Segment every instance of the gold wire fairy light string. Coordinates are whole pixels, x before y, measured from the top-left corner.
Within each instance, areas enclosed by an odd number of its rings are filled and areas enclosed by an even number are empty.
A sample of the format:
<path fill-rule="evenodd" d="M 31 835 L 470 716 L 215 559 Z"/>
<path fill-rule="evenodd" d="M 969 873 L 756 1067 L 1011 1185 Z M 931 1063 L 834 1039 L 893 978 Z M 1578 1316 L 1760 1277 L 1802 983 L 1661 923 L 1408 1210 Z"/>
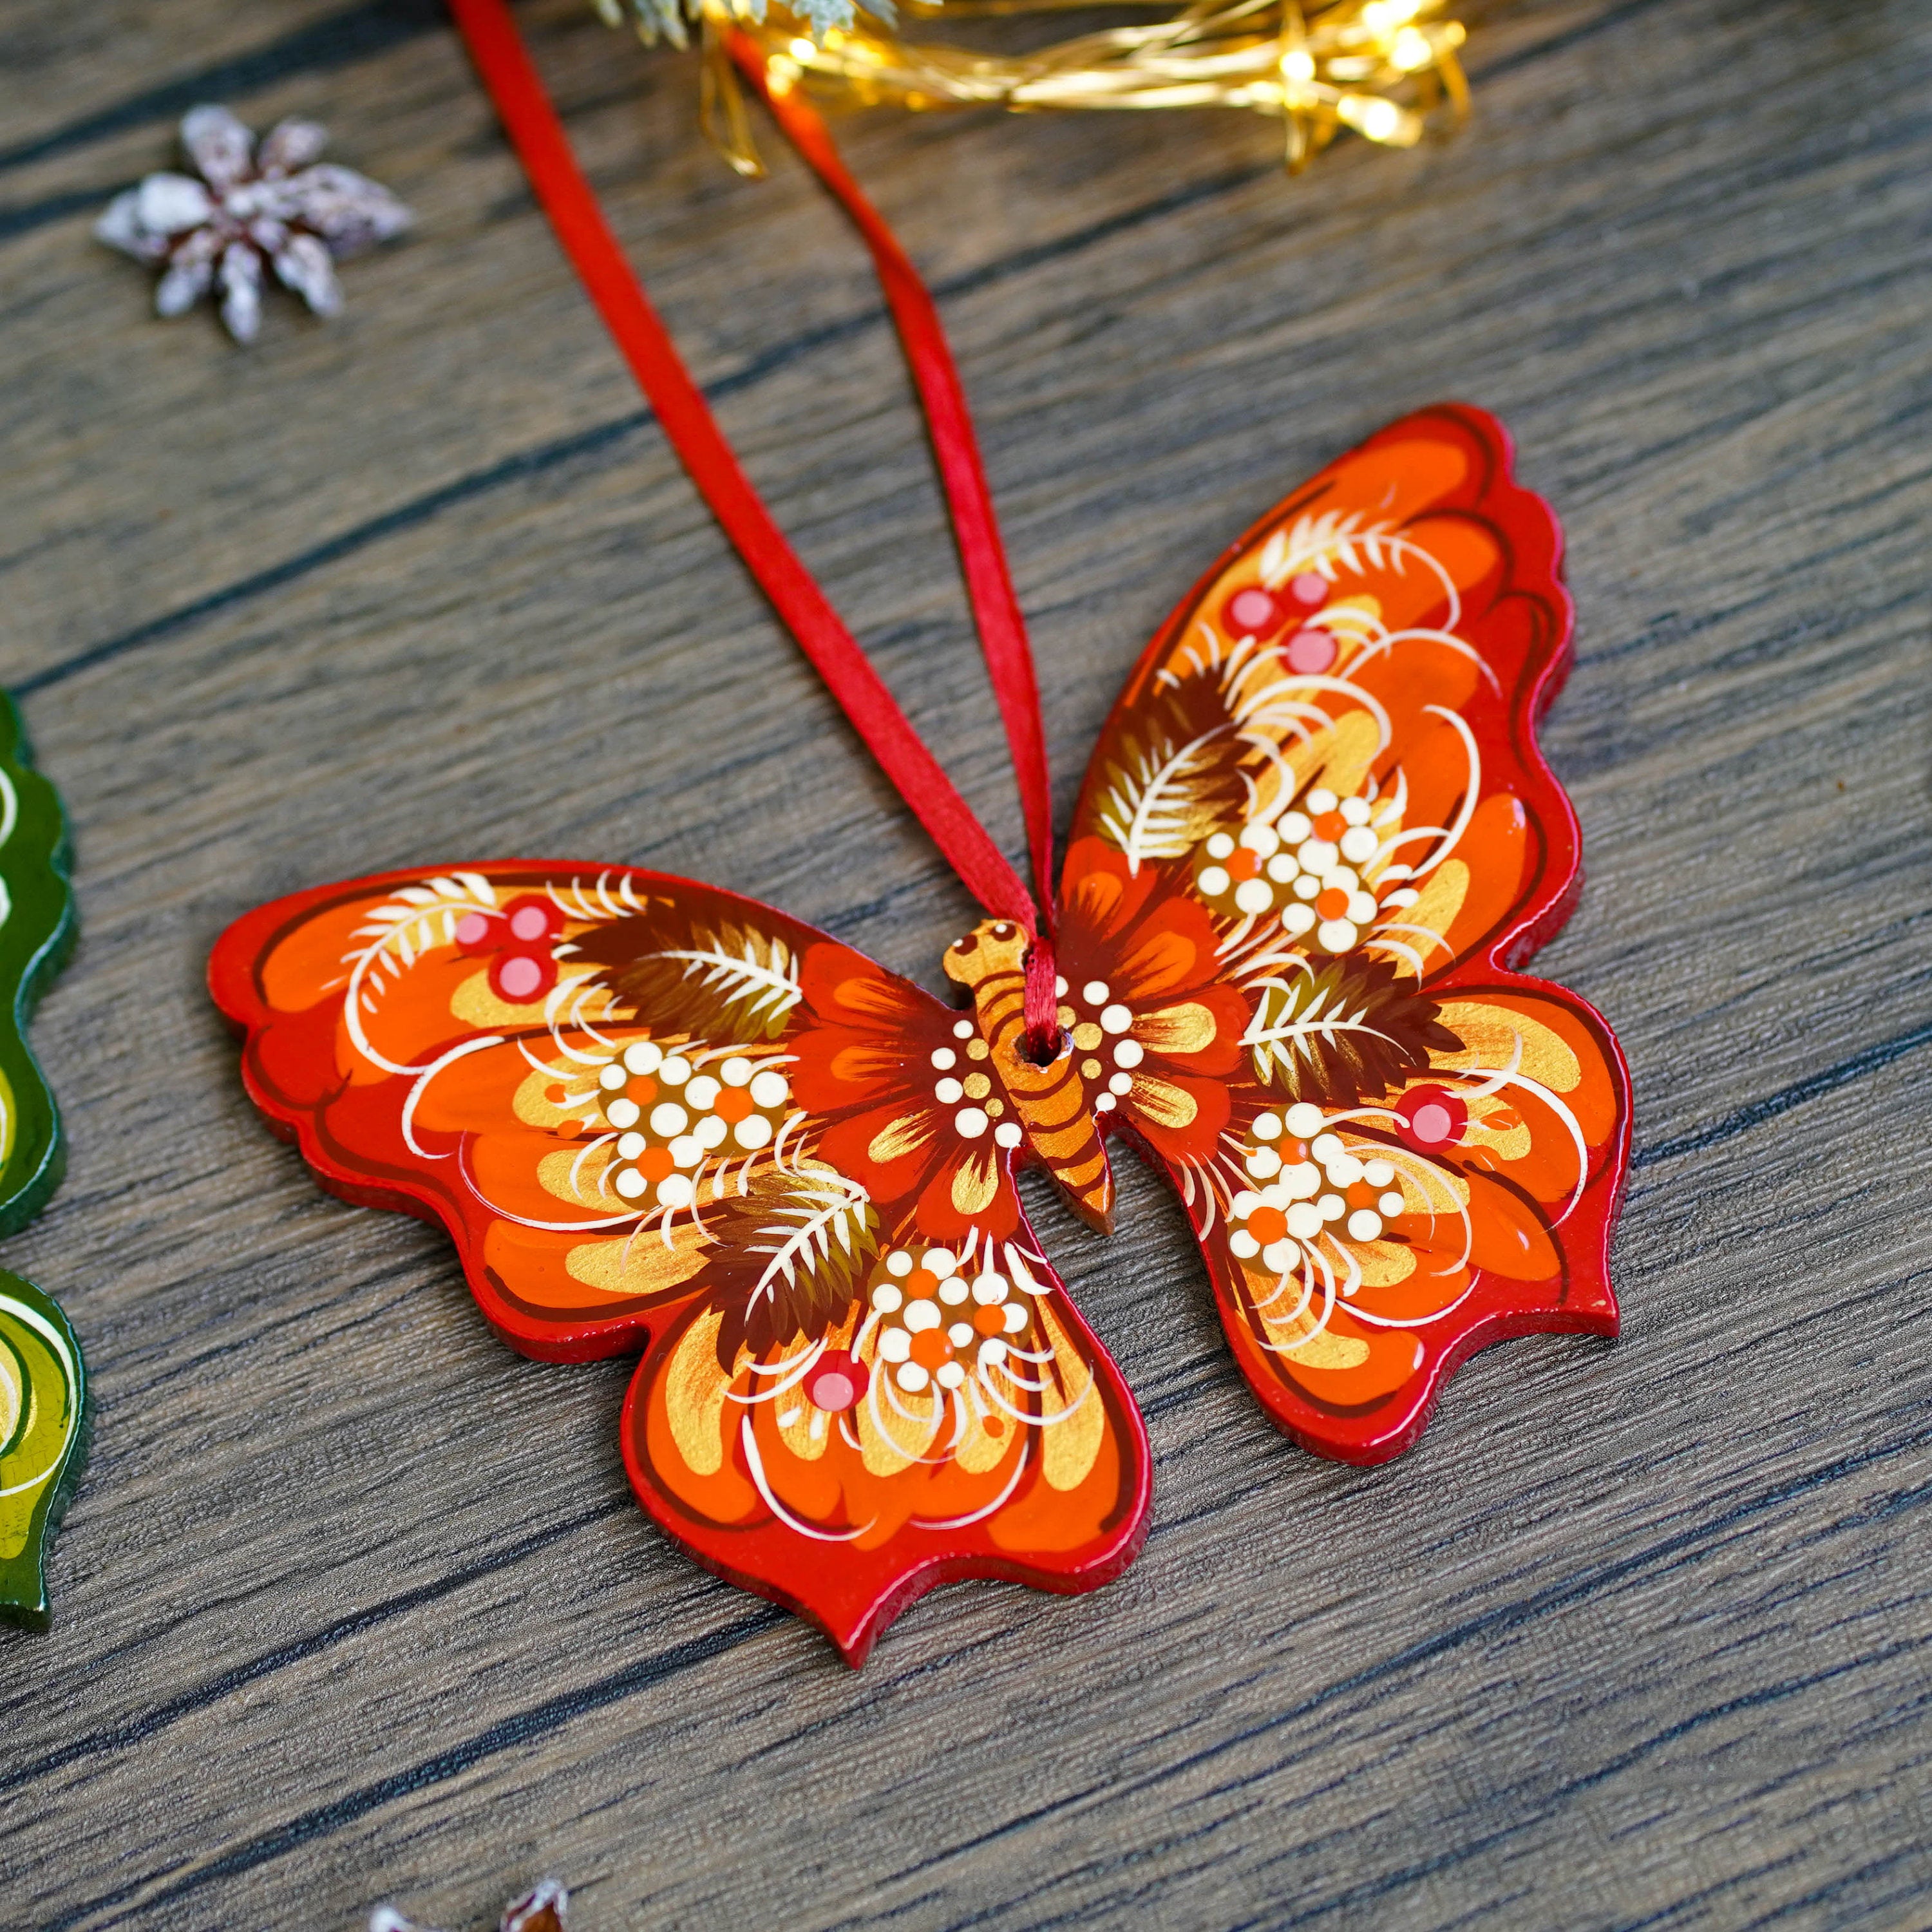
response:
<path fill-rule="evenodd" d="M 1458 56 L 1466 30 L 1444 11 L 1450 0 L 1198 0 L 1158 22 L 1081 33 L 1030 52 L 1008 55 L 902 34 L 888 0 L 860 14 L 844 0 L 592 0 L 613 26 L 628 17 L 644 38 L 687 44 L 686 14 L 699 23 L 703 46 L 703 110 L 706 131 L 732 166 L 748 176 L 763 173 L 740 88 L 719 30 L 734 26 L 758 42 L 778 89 L 802 83 L 835 105 L 893 104 L 913 110 L 997 104 L 1016 111 L 1232 107 L 1282 118 L 1286 166 L 1296 172 L 1346 128 L 1382 146 L 1413 146 L 1438 108 L 1460 119 L 1468 101 Z M 926 20 L 1071 12 L 1088 0 L 914 0 L 910 9 Z M 1128 5 L 1160 5 L 1164 0 L 1123 0 Z"/>

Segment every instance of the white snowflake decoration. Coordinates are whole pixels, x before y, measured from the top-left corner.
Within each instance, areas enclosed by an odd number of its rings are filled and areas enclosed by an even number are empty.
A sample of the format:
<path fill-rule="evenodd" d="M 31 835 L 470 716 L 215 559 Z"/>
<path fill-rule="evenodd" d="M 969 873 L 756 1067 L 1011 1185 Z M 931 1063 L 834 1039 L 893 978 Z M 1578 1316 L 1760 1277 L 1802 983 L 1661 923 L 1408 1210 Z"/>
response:
<path fill-rule="evenodd" d="M 258 331 L 266 265 L 318 316 L 337 314 L 343 302 L 334 262 L 404 232 L 412 221 L 412 211 L 383 187 L 347 167 L 316 162 L 328 136 L 317 124 L 291 118 L 278 123 L 256 144 L 251 131 L 225 107 L 200 105 L 186 115 L 179 130 L 184 152 L 200 175 L 156 172 L 115 199 L 94 227 L 97 238 L 151 266 L 166 265 L 155 292 L 156 311 L 164 318 L 183 314 L 218 282 L 222 322 L 237 342 L 252 342 Z"/>

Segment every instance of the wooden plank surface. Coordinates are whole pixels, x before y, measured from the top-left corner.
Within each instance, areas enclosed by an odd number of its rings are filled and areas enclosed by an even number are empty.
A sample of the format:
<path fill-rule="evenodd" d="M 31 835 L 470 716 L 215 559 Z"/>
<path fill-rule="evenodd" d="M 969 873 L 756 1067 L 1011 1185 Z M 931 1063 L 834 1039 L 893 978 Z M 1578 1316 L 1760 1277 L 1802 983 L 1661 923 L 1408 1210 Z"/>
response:
<path fill-rule="evenodd" d="M 782 905 L 928 981 L 970 909 L 773 625 L 649 422 L 532 204 L 431 0 L 12 0 L 0 16 L 0 676 L 65 794 L 76 830 L 82 949 L 35 1028 L 72 1130 L 70 1178 L 4 1263 L 60 1295 L 85 1340 L 98 1394 L 92 1468 L 55 1550 L 50 1636 L 0 1631 L 0 1924 L 32 1928 L 355 1926 L 395 1897 L 434 1923 L 493 1924 L 510 1888 L 554 1869 L 578 1888 L 578 1927 L 1921 1927 L 1932 1923 L 1932 1240 L 1928 1014 L 1928 532 L 1932 529 L 1932 16 L 1918 0 L 1552 0 L 1490 11 L 1470 47 L 1480 113 L 1465 138 L 1402 157 L 1341 147 L 1296 183 L 1266 126 L 1232 118 L 879 118 L 849 130 L 850 157 L 940 292 L 982 429 L 1040 658 L 1062 808 L 1139 641 L 1214 550 L 1298 477 L 1406 408 L 1457 395 L 1496 410 L 1519 437 L 1522 472 L 1564 519 L 1580 616 L 1578 663 L 1546 731 L 1584 824 L 1588 884 L 1544 968 L 1596 1001 L 1629 1053 L 1639 1152 L 1616 1253 L 1627 1327 L 1616 1343 L 1546 1340 L 1492 1350 L 1461 1373 L 1421 1446 L 1373 1472 L 1324 1465 L 1262 1420 L 1227 1358 L 1180 1216 L 1140 1172 L 1106 1244 L 1035 1198 L 1066 1276 L 1144 1405 L 1157 1456 L 1153 1530 L 1120 1583 L 1072 1602 L 968 1585 L 935 1594 L 855 1677 L 812 1632 L 696 1571 L 631 1501 L 616 1444 L 626 1365 L 544 1366 L 488 1334 L 428 1229 L 321 1196 L 247 1105 L 201 990 L 206 950 L 234 914 L 275 892 L 382 866 L 539 850 L 700 874 Z M 860 251 L 798 170 L 741 184 L 700 141 L 686 64 L 610 36 L 576 0 L 532 0 L 524 17 L 614 218 L 773 506 L 1010 850 L 1018 818 L 916 421 Z M 420 212 L 408 244 L 346 271 L 349 308 L 326 328 L 277 298 L 250 352 L 148 316 L 142 277 L 86 238 L 111 191 L 169 158 L 173 119 L 202 98 L 325 119 L 334 151 Z"/>

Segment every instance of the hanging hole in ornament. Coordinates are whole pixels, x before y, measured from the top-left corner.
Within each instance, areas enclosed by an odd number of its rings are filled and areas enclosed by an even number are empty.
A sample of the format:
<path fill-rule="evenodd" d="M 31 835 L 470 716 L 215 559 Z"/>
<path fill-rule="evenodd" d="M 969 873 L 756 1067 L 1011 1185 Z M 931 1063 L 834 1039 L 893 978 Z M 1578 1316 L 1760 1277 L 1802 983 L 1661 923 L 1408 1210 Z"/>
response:
<path fill-rule="evenodd" d="M 1042 1068 L 1051 1066 L 1070 1050 L 1071 1036 L 1064 1028 L 1055 1026 L 1036 1031 L 1023 1031 L 1017 1047 L 1018 1057 L 1031 1066 Z"/>
<path fill-rule="evenodd" d="M 1035 1067 L 1048 1067 L 1070 1050 L 1071 1039 L 1062 1023 L 1058 994 L 1058 982 L 1052 938 L 1048 934 L 1036 934 L 1026 951 L 1022 966 L 1024 989 L 1022 1032 L 1016 1048 L 1018 1058 Z"/>

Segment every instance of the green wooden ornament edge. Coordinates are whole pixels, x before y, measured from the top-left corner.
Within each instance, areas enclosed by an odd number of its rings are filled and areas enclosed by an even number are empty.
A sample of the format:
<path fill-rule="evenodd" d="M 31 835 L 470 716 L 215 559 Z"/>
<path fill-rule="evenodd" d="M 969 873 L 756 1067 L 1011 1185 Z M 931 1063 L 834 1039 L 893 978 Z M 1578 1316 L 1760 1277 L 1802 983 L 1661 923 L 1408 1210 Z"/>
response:
<path fill-rule="evenodd" d="M 42 1210 L 64 1175 L 67 1148 L 57 1099 L 28 1041 L 28 1024 L 41 995 L 73 955 L 78 926 L 70 884 L 71 839 L 64 808 L 55 786 L 35 766 L 23 721 L 11 695 L 0 690 L 0 771 L 14 796 L 14 820 L 0 852 L 0 874 L 10 901 L 0 934 L 0 1069 L 14 1098 L 16 1130 L 0 1174 L 0 1238 L 20 1232 Z M 26 1545 L 16 1556 L 0 1560 L 0 1620 L 44 1631 L 51 1621 L 45 1577 L 46 1550 L 85 1466 L 91 1434 L 92 1407 L 84 1357 L 70 1322 L 53 1298 L 31 1282 L 0 1268 L 0 1295 L 11 1295 L 56 1326 L 73 1352 L 78 1424 L 58 1473 L 34 1508 Z"/>
<path fill-rule="evenodd" d="M 31 1282 L 0 1268 L 0 1304 L 11 1299 L 40 1316 L 57 1329 L 70 1349 L 76 1376 L 70 1398 L 77 1417 L 76 1428 L 62 1456 L 57 1472 L 34 1507 L 23 1548 L 12 1558 L 0 1558 L 0 1621 L 43 1633 L 51 1625 L 51 1607 L 46 1582 L 46 1551 L 84 1472 L 92 1444 L 92 1400 L 84 1358 L 71 1324 L 56 1301 Z"/>
<path fill-rule="evenodd" d="M 78 932 L 70 880 L 71 842 L 64 810 L 55 786 L 35 768 L 23 723 L 11 696 L 0 692 L 0 770 L 14 790 L 16 817 L 11 835 L 0 848 L 0 872 L 11 899 L 11 909 L 0 928 L 0 999 L 6 1001 L 12 1024 L 0 1024 L 0 1068 L 14 1094 L 18 1120 L 14 1143 L 0 1173 L 0 1238 L 16 1232 L 38 1214 L 64 1177 L 67 1150 L 57 1101 L 28 1042 L 27 1027 L 38 1000 L 72 956 Z"/>

